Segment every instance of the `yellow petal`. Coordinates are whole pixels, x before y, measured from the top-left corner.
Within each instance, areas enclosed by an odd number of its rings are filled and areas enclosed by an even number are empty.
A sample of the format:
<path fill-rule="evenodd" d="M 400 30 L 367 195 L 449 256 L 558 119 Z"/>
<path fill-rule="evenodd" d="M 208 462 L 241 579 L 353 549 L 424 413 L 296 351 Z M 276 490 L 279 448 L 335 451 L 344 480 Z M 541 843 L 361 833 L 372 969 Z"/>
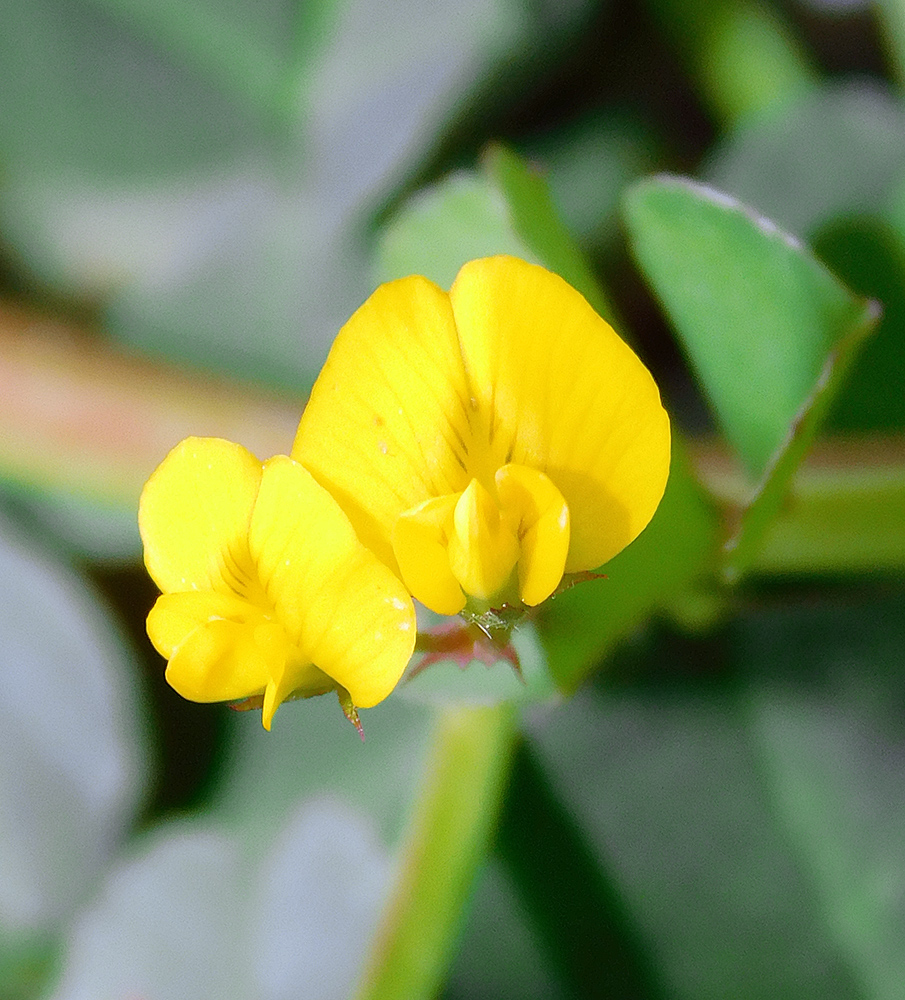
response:
<path fill-rule="evenodd" d="M 236 595 L 207 591 L 191 591 L 182 593 L 160 595 L 148 616 L 147 630 L 152 643 L 161 655 L 169 659 L 190 633 L 200 626 L 210 621 L 221 619 L 240 623 L 255 622 L 261 619 L 248 604 Z"/>
<path fill-rule="evenodd" d="M 265 688 L 262 709 L 262 724 L 269 732 L 271 728 L 273 716 L 280 705 L 290 695 L 307 697 L 326 693 L 336 687 L 335 682 L 313 665 L 304 660 L 293 660 L 288 657 L 283 668 L 272 674 Z"/>
<path fill-rule="evenodd" d="M 139 525 L 144 546 L 146 568 L 163 593 L 213 588 L 221 585 L 222 557 L 232 546 L 243 547 L 261 476 L 261 464 L 252 454 L 237 444 L 217 438 L 188 438 L 175 447 L 152 475 L 143 490 L 139 508 Z"/>
<path fill-rule="evenodd" d="M 192 701 L 207 702 L 239 700 L 263 692 L 274 668 L 271 649 L 261 647 L 256 641 L 254 626 L 221 619 L 216 619 L 199 626 L 187 636 L 172 654 L 166 672 L 166 680 L 182 696 Z"/>
<path fill-rule="evenodd" d="M 259 572 L 262 585 L 273 605 L 275 617 L 286 629 L 302 660 L 309 661 L 350 692 L 355 706 L 370 707 L 388 695 L 399 681 L 413 650 L 415 638 L 414 608 L 407 591 L 397 577 L 358 540 L 350 522 L 334 500 L 299 463 L 280 455 L 266 462 L 249 532 L 249 550 Z"/>
<path fill-rule="evenodd" d="M 270 731 L 273 717 L 278 707 L 292 691 L 291 680 L 285 675 L 285 671 L 281 671 L 278 679 L 270 679 L 265 689 L 262 710 L 262 723 L 265 729 Z"/>
<path fill-rule="evenodd" d="M 518 541 L 510 526 L 501 514 L 496 502 L 482 485 L 474 478 L 458 500 L 454 514 L 454 528 L 449 545 L 449 561 L 452 572 L 466 593 L 481 600 L 492 600 L 501 596 L 511 576 L 519 555 Z"/>
<path fill-rule="evenodd" d="M 412 276 L 379 287 L 339 332 L 302 416 L 292 455 L 306 466 L 346 510 L 362 541 L 390 567 L 396 569 L 390 537 L 398 515 L 430 498 L 461 492 L 467 484 L 465 448 L 470 430 L 470 400 L 448 295 L 425 278 Z"/>
<path fill-rule="evenodd" d="M 495 476 L 502 509 L 517 519 L 520 550 L 518 569 L 520 599 L 531 607 L 539 604 L 552 594 L 562 579 L 569 547 L 570 529 L 569 509 L 561 493 L 547 476 L 537 470 L 510 464 L 500 469 Z"/>
<path fill-rule="evenodd" d="M 483 445 L 497 469 L 510 462 L 544 471 L 565 498 L 571 517 L 571 536 L 566 572 L 590 569 L 608 560 L 636 537 L 652 517 L 662 495 L 669 469 L 669 424 L 654 381 L 640 360 L 578 292 L 554 273 L 508 256 L 472 261 L 462 268 L 449 294 L 470 380 L 470 389 L 488 430 Z"/>
<path fill-rule="evenodd" d="M 392 536 L 393 547 L 403 581 L 411 594 L 427 607 L 438 614 L 455 615 L 465 606 L 466 598 L 450 567 L 448 547 L 458 493 L 426 501 L 398 517 Z"/>
<path fill-rule="evenodd" d="M 198 702 L 233 701 L 264 694 L 262 721 L 266 729 L 270 729 L 273 715 L 279 705 L 288 695 L 302 692 L 306 695 L 324 693 L 334 688 L 333 682 L 314 666 L 298 656 L 282 625 L 266 618 L 258 609 L 239 597 L 212 592 L 193 591 L 184 593 L 161 595 L 148 617 L 148 630 L 156 649 L 169 659 L 166 679 L 182 696 Z"/>

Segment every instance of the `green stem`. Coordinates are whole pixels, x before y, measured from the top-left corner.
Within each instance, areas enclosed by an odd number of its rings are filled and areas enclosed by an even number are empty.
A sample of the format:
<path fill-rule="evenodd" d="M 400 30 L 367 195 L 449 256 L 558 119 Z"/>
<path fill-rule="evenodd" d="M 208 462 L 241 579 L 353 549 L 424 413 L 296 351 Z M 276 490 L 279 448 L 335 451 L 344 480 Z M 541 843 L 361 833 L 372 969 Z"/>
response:
<path fill-rule="evenodd" d="M 442 709 L 438 716 L 424 782 L 403 850 L 395 887 L 355 1000 L 426 1000 L 437 993 L 448 965 L 476 871 L 484 857 L 497 817 L 510 767 L 516 729 L 511 706 Z"/>
<path fill-rule="evenodd" d="M 752 571 L 759 574 L 901 573 L 905 565 L 905 451 L 905 435 L 884 437 L 870 436 L 829 439 L 818 442 L 793 479 L 789 493 L 753 554 Z M 728 520 L 736 520 L 750 499 L 751 484 L 733 462 L 725 446 L 708 446 L 699 442 L 694 448 L 694 464 L 704 484 L 723 509 Z"/>

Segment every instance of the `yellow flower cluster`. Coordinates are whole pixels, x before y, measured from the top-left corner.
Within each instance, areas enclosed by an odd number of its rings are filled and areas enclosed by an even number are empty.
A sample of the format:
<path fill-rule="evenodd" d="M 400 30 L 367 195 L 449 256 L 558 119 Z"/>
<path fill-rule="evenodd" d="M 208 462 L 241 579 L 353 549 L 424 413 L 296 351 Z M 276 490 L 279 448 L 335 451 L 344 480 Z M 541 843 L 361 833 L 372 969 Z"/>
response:
<path fill-rule="evenodd" d="M 139 518 L 148 570 L 162 592 L 148 619 L 149 636 L 168 662 L 167 681 L 184 696 L 199 702 L 259 698 L 266 728 L 281 701 L 336 690 L 348 715 L 357 722 L 356 707 L 371 707 L 393 691 L 414 649 L 416 627 L 412 596 L 435 612 L 475 619 L 496 609 L 538 605 L 554 593 L 565 575 L 595 569 L 630 543 L 646 527 L 662 496 L 669 468 L 670 432 L 656 385 L 641 361 L 574 288 L 541 267 L 508 256 L 466 263 L 448 293 L 417 275 L 380 286 L 341 329 L 305 408 L 291 454 L 261 462 L 239 445 L 217 439 L 188 439 L 176 447 L 153 474 L 142 495 Z"/>

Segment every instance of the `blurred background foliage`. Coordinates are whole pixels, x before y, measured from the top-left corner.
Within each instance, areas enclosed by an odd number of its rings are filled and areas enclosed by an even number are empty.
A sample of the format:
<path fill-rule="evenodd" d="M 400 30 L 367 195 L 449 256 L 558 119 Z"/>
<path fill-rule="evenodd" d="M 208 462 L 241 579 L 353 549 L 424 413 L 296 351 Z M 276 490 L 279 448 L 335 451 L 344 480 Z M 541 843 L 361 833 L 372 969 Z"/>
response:
<path fill-rule="evenodd" d="M 9 0 L 0 6 L 0 989 L 3 1000 L 412 997 L 900 1000 L 905 976 L 905 11 L 902 0 L 440 0 L 259 0 Z M 185 703 L 167 688 L 142 626 L 155 594 L 142 569 L 134 510 L 144 478 L 182 436 L 222 434 L 265 456 L 289 450 L 298 414 L 336 330 L 380 280 L 418 271 L 447 286 L 465 259 L 502 251 L 535 260 L 565 276 L 634 343 L 660 382 L 677 434 L 670 486 L 651 527 L 596 580 L 561 595 L 516 636 L 528 683 L 521 688 L 506 665 L 434 666 L 366 715 L 364 748 L 327 698 L 285 707 L 268 736 L 253 715 Z"/>

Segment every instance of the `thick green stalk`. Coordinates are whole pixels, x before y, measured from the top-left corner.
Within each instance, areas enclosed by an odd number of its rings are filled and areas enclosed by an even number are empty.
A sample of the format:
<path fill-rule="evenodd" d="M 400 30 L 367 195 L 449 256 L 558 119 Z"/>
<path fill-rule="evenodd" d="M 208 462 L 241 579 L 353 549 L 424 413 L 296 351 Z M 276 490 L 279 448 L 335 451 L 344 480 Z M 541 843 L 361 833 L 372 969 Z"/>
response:
<path fill-rule="evenodd" d="M 357 993 L 357 1000 L 426 1000 L 437 993 L 449 962 L 476 871 L 484 857 L 497 817 L 510 768 L 516 728 L 511 706 L 443 709 L 439 712 L 423 784 L 403 849 L 395 887 Z"/>
<path fill-rule="evenodd" d="M 869 436 L 826 439 L 818 443 L 796 473 L 789 492 L 753 555 L 751 571 L 763 575 L 903 572 L 905 560 L 905 435 L 883 437 Z M 702 481 L 723 508 L 728 521 L 735 521 L 750 500 L 751 484 L 733 462 L 725 446 L 708 447 L 699 443 L 694 449 L 693 461 Z"/>

